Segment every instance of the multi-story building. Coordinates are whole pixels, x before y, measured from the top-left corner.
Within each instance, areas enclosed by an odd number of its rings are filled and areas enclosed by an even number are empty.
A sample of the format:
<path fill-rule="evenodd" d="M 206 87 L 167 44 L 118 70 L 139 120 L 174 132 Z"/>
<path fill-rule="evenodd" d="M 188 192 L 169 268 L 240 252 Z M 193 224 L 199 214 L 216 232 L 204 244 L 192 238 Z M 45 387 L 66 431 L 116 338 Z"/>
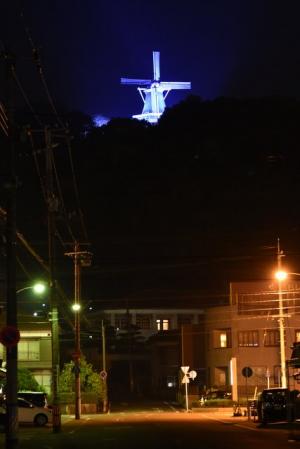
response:
<path fill-rule="evenodd" d="M 246 394 L 251 395 L 265 387 L 281 385 L 281 363 L 280 348 L 278 286 L 276 282 L 260 281 L 261 282 L 231 283 L 228 304 L 204 308 L 192 307 L 169 308 L 162 304 L 153 308 L 145 307 L 107 308 L 93 315 L 94 324 L 91 320 L 91 330 L 98 327 L 98 337 L 101 333 L 100 322 L 104 321 L 107 334 L 106 368 L 116 394 L 126 391 L 131 395 L 155 395 L 164 398 L 175 397 L 180 387 L 180 367 L 186 365 L 198 372 L 197 380 L 190 383 L 190 391 L 195 395 L 203 389 L 214 387 L 224 390 L 232 390 L 235 400 Z M 18 346 L 18 366 L 29 368 L 39 382 L 49 391 L 51 380 L 51 330 L 49 321 L 29 322 L 20 322 L 21 340 Z M 300 341 L 300 282 L 288 282 L 282 286 L 282 310 L 284 317 L 285 345 L 286 358 L 290 359 L 292 343 Z M 82 345 L 82 352 L 99 372 L 103 366 L 101 343 L 98 339 L 94 345 Z M 298 388 L 293 376 L 296 371 L 290 368 L 288 379 L 291 388 Z M 249 378 L 243 375 L 243 368 L 249 368 L 252 374 Z M 0 359 L 5 359 L 5 350 L 0 345 Z"/>
<path fill-rule="evenodd" d="M 51 386 L 52 368 L 51 335 L 51 330 L 49 321 L 41 321 L 32 317 L 31 316 L 29 321 L 27 316 L 27 319 L 19 319 L 18 327 L 20 331 L 20 340 L 18 344 L 18 368 L 26 368 L 30 370 L 37 381 L 44 388 L 46 392 L 50 393 Z M 6 363 L 6 349 L 0 342 L 0 358 L 2 361 L 2 367 L 5 367 Z M 0 328 L 4 326 L 5 320 L 3 315 L 0 324 Z"/>
<path fill-rule="evenodd" d="M 176 391 L 178 387 L 178 379 L 179 369 L 182 364 L 182 346 L 181 329 L 183 325 L 199 326 L 203 319 L 204 310 L 199 308 L 170 308 L 162 307 L 152 308 L 104 309 L 100 314 L 105 323 L 106 329 L 113 328 L 115 340 L 112 344 L 107 335 L 107 344 L 106 365 L 109 372 L 109 378 L 113 385 L 112 390 L 119 395 L 126 391 L 130 394 L 145 395 L 153 395 L 166 398 L 176 397 Z M 103 365 L 102 356 L 93 347 L 84 349 L 84 353 L 94 366 L 100 369 Z M 127 329 L 136 329 L 136 332 L 129 331 Z"/>
<path fill-rule="evenodd" d="M 280 316 L 278 286 L 275 282 L 231 283 L 230 303 L 226 306 L 210 308 L 206 309 L 205 316 L 206 364 L 208 385 L 217 387 L 221 389 L 229 389 L 232 385 L 234 397 L 247 394 L 254 394 L 256 390 L 264 388 L 281 385 L 281 366 L 279 320 Z M 284 323 L 286 360 L 291 357 L 291 348 L 294 342 L 300 341 L 300 282 L 288 282 L 283 287 L 282 296 Z M 294 371 L 290 368 L 288 379 L 290 386 L 297 388 L 293 375 Z M 252 375 L 246 378 L 243 374 L 243 368 L 251 368 Z"/>

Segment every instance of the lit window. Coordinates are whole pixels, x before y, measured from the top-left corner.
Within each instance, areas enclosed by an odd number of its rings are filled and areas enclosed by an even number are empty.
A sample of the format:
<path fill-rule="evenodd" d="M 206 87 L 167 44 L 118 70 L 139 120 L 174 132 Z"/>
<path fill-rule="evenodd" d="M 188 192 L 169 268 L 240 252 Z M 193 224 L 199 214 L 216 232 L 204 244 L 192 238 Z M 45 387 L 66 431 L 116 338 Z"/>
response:
<path fill-rule="evenodd" d="M 296 330 L 295 331 L 295 342 L 300 342 L 300 330 L 298 329 Z"/>
<path fill-rule="evenodd" d="M 163 321 L 163 330 L 168 330 L 169 328 L 169 320 L 165 319 Z"/>
<path fill-rule="evenodd" d="M 29 361 L 40 360 L 40 341 L 38 340 L 28 340 L 26 341 L 20 341 L 18 345 L 18 359 L 24 361 Z"/>
<path fill-rule="evenodd" d="M 156 320 L 157 330 L 169 330 L 169 319 L 158 319 Z"/>
<path fill-rule="evenodd" d="M 231 347 L 231 329 L 217 329 L 219 330 L 214 330 L 213 335 L 213 344 L 214 348 L 227 348 Z"/>
<path fill-rule="evenodd" d="M 227 335 L 224 331 L 224 333 L 221 333 L 220 336 L 220 347 L 225 348 L 227 347 Z"/>

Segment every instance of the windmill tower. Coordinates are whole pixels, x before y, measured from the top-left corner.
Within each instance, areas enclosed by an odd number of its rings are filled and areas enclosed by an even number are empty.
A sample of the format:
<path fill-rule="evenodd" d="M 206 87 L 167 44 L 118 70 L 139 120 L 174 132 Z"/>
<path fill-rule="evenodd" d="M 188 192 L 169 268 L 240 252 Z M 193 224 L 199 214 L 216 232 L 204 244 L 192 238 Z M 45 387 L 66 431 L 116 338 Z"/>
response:
<path fill-rule="evenodd" d="M 168 82 L 160 81 L 160 52 L 156 51 L 153 51 L 153 80 L 147 79 L 137 79 L 121 78 L 121 84 L 128 85 L 136 85 L 142 99 L 144 106 L 141 114 L 135 115 L 132 117 L 141 120 L 146 120 L 151 123 L 156 123 L 166 107 L 165 100 L 169 92 L 173 90 L 191 89 L 191 82 Z"/>

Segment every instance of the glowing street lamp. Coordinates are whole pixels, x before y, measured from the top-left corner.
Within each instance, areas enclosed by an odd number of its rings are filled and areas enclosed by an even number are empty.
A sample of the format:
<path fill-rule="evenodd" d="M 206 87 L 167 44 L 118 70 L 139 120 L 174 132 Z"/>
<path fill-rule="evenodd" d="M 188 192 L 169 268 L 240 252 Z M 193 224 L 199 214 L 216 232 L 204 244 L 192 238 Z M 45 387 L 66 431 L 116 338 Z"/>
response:
<path fill-rule="evenodd" d="M 34 284 L 26 287 L 24 287 L 16 291 L 17 295 L 18 294 L 23 291 L 28 290 L 30 289 L 34 291 L 34 293 L 39 295 L 40 294 L 44 293 L 46 290 L 46 286 L 45 284 L 41 282 L 38 282 Z"/>
<path fill-rule="evenodd" d="M 287 271 L 280 270 L 275 273 L 275 278 L 279 281 L 283 281 L 287 279 L 289 273 L 285 272 Z"/>
<path fill-rule="evenodd" d="M 74 303 L 72 306 L 72 310 L 75 312 L 79 312 L 81 308 L 80 304 L 78 303 Z"/>

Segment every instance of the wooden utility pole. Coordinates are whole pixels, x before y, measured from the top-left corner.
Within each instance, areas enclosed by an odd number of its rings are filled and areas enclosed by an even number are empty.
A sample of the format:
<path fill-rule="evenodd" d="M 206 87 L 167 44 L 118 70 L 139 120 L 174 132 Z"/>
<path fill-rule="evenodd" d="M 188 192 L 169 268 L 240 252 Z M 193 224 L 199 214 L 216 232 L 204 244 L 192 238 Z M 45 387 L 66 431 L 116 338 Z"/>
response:
<path fill-rule="evenodd" d="M 13 96 L 13 87 L 12 72 L 15 62 L 13 56 L 6 51 L 2 56 L 5 61 L 5 76 L 7 84 L 7 101 L 8 123 L 9 151 L 9 173 L 7 185 L 6 226 L 6 290 L 7 312 L 7 328 L 17 330 L 17 308 L 16 285 L 16 199 L 17 179 L 16 174 L 15 151 L 14 117 Z M 18 440 L 18 418 L 17 395 L 17 341 L 15 344 L 7 347 L 6 353 L 7 379 L 6 391 L 7 411 L 6 440 L 6 449 L 15 449 L 19 447 Z"/>
<path fill-rule="evenodd" d="M 108 396 L 107 381 L 106 360 L 106 337 L 104 321 L 102 318 L 101 322 L 101 326 L 102 346 L 102 377 L 104 394 L 103 401 L 103 412 L 106 413 L 108 412 Z"/>
<path fill-rule="evenodd" d="M 74 301 L 73 308 L 75 315 L 74 321 L 75 341 L 75 351 L 73 355 L 74 360 L 75 388 L 75 419 L 80 419 L 81 415 L 81 396 L 80 373 L 80 359 L 81 355 L 80 334 L 80 311 L 81 281 L 81 266 L 84 260 L 87 265 L 89 262 L 91 257 L 91 253 L 84 251 L 80 251 L 80 247 L 79 243 L 75 240 L 74 247 L 74 251 L 66 253 L 64 254 L 73 258 L 74 264 Z"/>
<path fill-rule="evenodd" d="M 283 306 L 282 289 L 281 279 L 278 279 L 278 290 L 279 312 L 279 320 L 278 318 L 279 323 L 280 345 L 280 350 L 281 372 L 281 387 L 285 388 L 287 387 L 286 364 L 285 338 L 285 322 Z M 277 269 L 280 273 L 282 269 L 281 262 L 281 258 L 284 257 L 283 251 L 280 248 L 280 241 L 278 238 L 277 253 Z"/>
<path fill-rule="evenodd" d="M 50 296 L 51 318 L 52 355 L 52 384 L 53 418 L 53 432 L 56 433 L 60 432 L 61 428 L 61 419 L 59 402 L 58 389 L 59 363 L 59 340 L 58 317 L 58 309 L 55 274 L 55 215 L 58 209 L 58 201 L 54 193 L 53 176 L 53 160 L 52 147 L 51 130 L 45 127 L 46 159 L 47 204 L 48 212 L 48 246 L 49 268 L 49 282 Z"/>

